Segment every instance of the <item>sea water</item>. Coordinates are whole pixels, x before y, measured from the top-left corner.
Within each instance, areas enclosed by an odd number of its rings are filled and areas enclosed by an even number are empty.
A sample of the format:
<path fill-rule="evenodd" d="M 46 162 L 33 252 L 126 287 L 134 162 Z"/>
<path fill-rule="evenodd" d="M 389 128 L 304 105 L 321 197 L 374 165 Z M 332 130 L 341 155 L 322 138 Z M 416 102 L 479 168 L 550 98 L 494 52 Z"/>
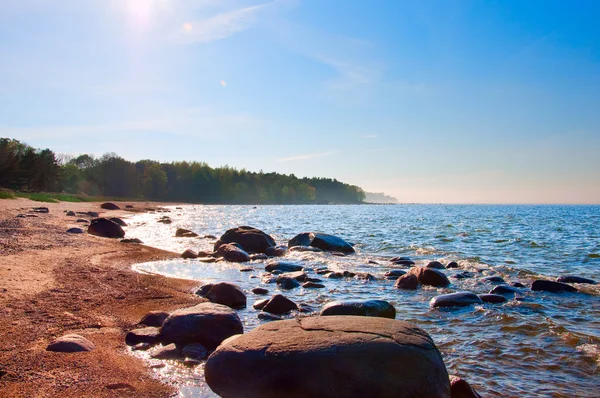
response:
<path fill-rule="evenodd" d="M 225 262 L 211 263 L 180 259 L 139 264 L 134 267 L 138 271 L 196 280 L 199 284 L 225 281 L 237 284 L 248 294 L 248 308 L 238 311 L 246 332 L 261 324 L 251 303 L 277 293 L 282 293 L 297 303 L 305 304 L 318 312 L 326 302 L 348 299 L 384 299 L 395 305 L 398 319 L 414 323 L 428 332 L 441 352 L 449 372 L 465 378 L 484 396 L 523 397 L 599 397 L 600 391 L 600 285 L 575 284 L 580 292 L 556 294 L 523 289 L 522 298 L 502 304 L 487 304 L 451 309 L 432 309 L 428 302 L 436 295 L 458 291 L 489 292 L 496 284 L 484 281 L 485 276 L 500 276 L 508 282 L 520 282 L 528 286 L 537 278 L 555 278 L 562 275 L 576 275 L 600 281 L 600 206 L 458 205 L 389 205 L 265 206 L 187 205 L 168 207 L 172 224 L 165 225 L 156 221 L 166 213 L 135 215 L 130 221 L 126 236 L 140 238 L 147 245 L 177 252 L 187 249 L 211 251 L 216 238 L 232 227 L 247 225 L 262 229 L 282 245 L 300 232 L 315 231 L 338 235 L 355 246 L 357 254 L 340 257 L 327 253 L 290 252 L 282 259 L 304 265 L 310 276 L 323 279 L 324 289 L 296 289 L 285 291 L 263 281 L 265 261 L 237 264 Z M 399 290 L 383 276 L 385 272 L 397 268 L 388 259 L 407 255 L 419 265 L 426 265 L 430 260 L 457 261 L 461 269 L 444 271 L 453 283 L 446 288 L 422 287 L 415 291 Z M 174 362 L 156 372 L 158 376 L 177 383 L 181 396 L 214 396 L 204 382 L 203 365 L 190 370 Z M 313 274 L 315 269 L 325 267 L 341 271 L 366 272 L 378 278 L 373 281 L 350 278 L 332 280 Z M 174 238 L 176 228 L 187 228 L 199 234 L 199 238 Z M 258 286 L 268 288 L 269 296 L 254 296 L 249 290 Z M 452 275 L 466 271 L 472 272 L 473 278 L 453 279 Z M 251 266 L 252 272 L 239 271 Z"/>

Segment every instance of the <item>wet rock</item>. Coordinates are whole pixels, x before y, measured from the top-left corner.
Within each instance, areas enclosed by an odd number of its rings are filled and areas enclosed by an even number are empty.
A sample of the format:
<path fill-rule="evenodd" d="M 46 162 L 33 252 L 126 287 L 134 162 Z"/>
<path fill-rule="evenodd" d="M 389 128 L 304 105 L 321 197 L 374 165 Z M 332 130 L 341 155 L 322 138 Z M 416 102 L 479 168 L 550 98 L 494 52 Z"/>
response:
<path fill-rule="evenodd" d="M 270 272 L 276 270 L 278 270 L 284 272 L 291 272 L 300 271 L 304 269 L 302 266 L 296 264 L 278 261 L 271 261 L 266 264 L 265 270 Z"/>
<path fill-rule="evenodd" d="M 169 344 L 164 346 L 158 347 L 150 356 L 155 359 L 168 360 L 172 360 L 181 358 L 181 353 L 175 344 Z"/>
<path fill-rule="evenodd" d="M 288 247 L 301 246 L 312 246 L 327 251 L 334 251 L 344 253 L 354 253 L 355 251 L 353 247 L 347 242 L 341 238 L 331 235 L 313 232 L 306 232 L 297 235 L 288 242 Z"/>
<path fill-rule="evenodd" d="M 238 243 L 245 252 L 250 253 L 265 253 L 268 248 L 276 246 L 274 239 L 271 236 L 256 228 L 245 226 L 241 226 L 227 230 L 219 239 L 215 245 L 213 250 L 217 251 L 221 245 L 231 243 Z"/>
<path fill-rule="evenodd" d="M 108 219 L 110 220 L 121 226 L 127 226 L 127 223 L 120 218 L 116 217 L 112 217 Z"/>
<path fill-rule="evenodd" d="M 101 208 L 107 210 L 120 210 L 120 207 L 115 204 L 110 202 L 107 202 L 100 205 Z"/>
<path fill-rule="evenodd" d="M 152 344 L 144 343 L 140 343 L 131 347 L 132 350 L 135 351 L 146 351 L 153 347 L 154 345 Z"/>
<path fill-rule="evenodd" d="M 197 255 L 198 255 L 199 258 L 203 258 L 210 257 L 215 253 L 204 251 L 198 251 Z"/>
<path fill-rule="evenodd" d="M 181 353 L 185 358 L 200 361 L 205 360 L 208 356 L 208 351 L 203 345 L 196 343 L 186 345 L 183 349 Z"/>
<path fill-rule="evenodd" d="M 509 284 L 511 285 L 510 286 L 516 287 L 519 288 L 523 288 L 527 287 L 523 284 L 519 282 L 513 282 Z"/>
<path fill-rule="evenodd" d="M 325 285 L 319 283 L 313 282 L 306 282 L 302 284 L 303 289 L 304 288 L 325 288 Z"/>
<path fill-rule="evenodd" d="M 240 268 L 239 271 L 242 272 L 250 272 L 254 271 L 254 269 L 250 267 L 246 267 L 244 268 Z"/>
<path fill-rule="evenodd" d="M 274 247 L 270 247 L 265 250 L 265 254 L 270 257 L 279 257 L 284 256 L 287 252 L 287 247 L 283 246 L 276 246 Z"/>
<path fill-rule="evenodd" d="M 311 282 L 318 283 L 322 282 L 322 280 L 318 278 L 307 277 L 305 280 L 307 282 Z"/>
<path fill-rule="evenodd" d="M 84 233 L 83 229 L 73 227 L 75 228 L 71 228 L 67 229 L 66 233 L 78 234 L 82 234 Z"/>
<path fill-rule="evenodd" d="M 453 269 L 460 268 L 457 262 L 453 261 L 452 261 L 446 265 L 446 269 Z"/>
<path fill-rule="evenodd" d="M 556 293 L 569 292 L 577 292 L 578 290 L 574 287 L 564 283 L 545 280 L 536 280 L 532 283 L 531 290 L 534 291 L 544 291 Z"/>
<path fill-rule="evenodd" d="M 68 211 L 66 214 L 66 216 L 72 216 L 72 217 L 76 216 L 76 213 L 72 211 Z"/>
<path fill-rule="evenodd" d="M 242 323 L 236 313 L 230 308 L 223 305 L 211 303 L 202 303 L 195 306 L 174 311 L 164 322 L 162 326 L 162 337 L 163 343 L 174 343 L 183 345 L 193 343 L 198 343 L 211 350 L 217 347 L 222 341 L 231 336 L 243 333 L 243 328 Z"/>
<path fill-rule="evenodd" d="M 171 218 L 167 216 L 164 216 L 160 218 L 156 221 L 159 223 L 167 224 L 171 224 L 172 222 Z"/>
<path fill-rule="evenodd" d="M 164 321 L 169 315 L 169 313 L 164 311 L 151 311 L 142 317 L 139 323 L 148 326 L 158 327 L 162 326 Z"/>
<path fill-rule="evenodd" d="M 441 262 L 437 261 L 430 261 L 426 266 L 426 268 L 433 269 L 446 269 L 446 268 Z"/>
<path fill-rule="evenodd" d="M 349 300 L 345 301 L 337 301 L 326 304 L 320 312 L 320 316 L 347 315 L 362 316 L 381 317 L 393 319 L 395 318 L 396 312 L 395 308 L 389 302 L 382 300 L 368 300 L 364 301 L 356 300 Z"/>
<path fill-rule="evenodd" d="M 269 301 L 262 309 L 263 311 L 278 315 L 288 313 L 293 310 L 298 310 L 298 305 L 281 294 L 277 294 L 272 297 Z"/>
<path fill-rule="evenodd" d="M 226 261 L 235 262 L 245 262 L 250 261 L 250 257 L 248 253 L 242 249 L 235 245 L 231 244 L 221 244 L 216 252 L 217 255 L 223 257 Z"/>
<path fill-rule="evenodd" d="M 282 289 L 288 290 L 296 288 L 300 286 L 300 283 L 296 280 L 292 278 L 281 275 L 279 277 L 278 275 L 276 282 L 278 286 Z"/>
<path fill-rule="evenodd" d="M 343 271 L 343 277 L 348 278 L 354 278 L 352 277 L 356 276 L 356 274 L 352 272 L 348 271 Z"/>
<path fill-rule="evenodd" d="M 329 279 L 340 279 L 344 278 L 344 274 L 341 272 L 331 272 L 325 275 Z"/>
<path fill-rule="evenodd" d="M 103 218 L 97 218 L 92 221 L 88 228 L 87 233 L 97 236 L 109 238 L 124 238 L 125 234 L 124 230 L 117 224 L 107 219 Z"/>
<path fill-rule="evenodd" d="M 434 343 L 425 331 L 406 322 L 374 317 L 328 316 L 272 322 L 263 325 L 220 346 L 208 359 L 205 370 L 206 381 L 213 391 L 222 397 L 330 397 L 427 397 L 450 398 L 449 378 L 441 356 Z"/>
<path fill-rule="evenodd" d="M 387 277 L 393 277 L 398 278 L 406 274 L 406 271 L 402 270 L 389 270 L 391 271 L 387 271 L 384 275 Z"/>
<path fill-rule="evenodd" d="M 355 274 L 354 278 L 359 280 L 370 281 L 374 281 L 378 279 L 370 273 L 359 272 Z"/>
<path fill-rule="evenodd" d="M 482 278 L 483 281 L 493 283 L 506 283 L 504 279 L 502 277 L 498 276 L 490 276 Z"/>
<path fill-rule="evenodd" d="M 197 295 L 201 297 L 206 297 L 214 285 L 215 284 L 209 283 L 204 285 L 203 285 L 194 293 Z"/>
<path fill-rule="evenodd" d="M 479 297 L 484 303 L 503 303 L 507 301 L 507 298 L 501 295 L 497 294 L 480 294 Z"/>
<path fill-rule="evenodd" d="M 557 278 L 557 282 L 564 283 L 571 283 L 590 284 L 596 284 L 596 281 L 590 279 L 577 276 L 569 275 L 565 275 L 567 276 L 561 276 Z"/>
<path fill-rule="evenodd" d="M 251 290 L 253 294 L 262 295 L 267 294 L 269 293 L 268 289 L 263 288 L 259 287 L 256 287 Z"/>
<path fill-rule="evenodd" d="M 143 244 L 143 243 L 140 239 L 136 238 L 127 238 L 125 239 L 121 239 L 121 243 L 139 244 Z"/>
<path fill-rule="evenodd" d="M 472 278 L 473 276 L 473 274 L 469 272 L 465 271 L 458 273 L 451 276 L 452 278 L 457 279 L 463 279 Z"/>
<path fill-rule="evenodd" d="M 181 228 L 178 228 L 175 233 L 175 237 L 184 237 L 189 238 L 198 237 L 199 235 L 193 231 Z"/>
<path fill-rule="evenodd" d="M 323 250 L 316 247 L 308 246 L 293 246 L 289 248 L 290 252 L 322 252 Z"/>
<path fill-rule="evenodd" d="M 81 223 L 90 224 L 90 221 L 85 219 L 77 219 L 76 221 L 77 223 Z"/>
<path fill-rule="evenodd" d="M 407 257 L 395 257 L 389 260 L 395 265 L 399 265 L 409 267 L 415 265 L 415 262 L 409 258 Z"/>
<path fill-rule="evenodd" d="M 455 292 L 457 293 L 446 294 L 437 296 L 431 299 L 430 306 L 435 308 L 444 307 L 461 307 L 470 305 L 475 304 L 482 304 L 483 302 L 481 298 L 474 293 L 470 292 Z"/>
<path fill-rule="evenodd" d="M 190 249 L 186 249 L 181 255 L 182 258 L 187 259 L 194 259 L 198 257 L 197 253 Z"/>
<path fill-rule="evenodd" d="M 450 375 L 450 394 L 451 392 L 450 398 L 481 398 L 481 396 L 471 387 L 467 381 L 455 375 Z"/>
<path fill-rule="evenodd" d="M 48 351 L 68 353 L 79 352 L 87 352 L 91 351 L 95 349 L 95 345 L 90 341 L 82 336 L 75 334 L 68 334 L 56 339 L 51 343 L 47 346 L 46 350 Z"/>
<path fill-rule="evenodd" d="M 264 300 L 260 300 L 256 301 L 253 305 L 253 308 L 258 310 L 262 310 L 266 305 L 269 301 L 269 299 L 262 299 Z"/>
<path fill-rule="evenodd" d="M 245 308 L 247 300 L 246 296 L 240 287 L 234 284 L 225 282 L 215 283 L 205 297 L 214 303 L 226 305 L 231 308 L 238 309 Z"/>
<path fill-rule="evenodd" d="M 395 287 L 399 289 L 408 290 L 416 290 L 418 286 L 418 279 L 416 275 L 412 274 L 405 274 L 397 279 L 395 283 Z"/>
<path fill-rule="evenodd" d="M 302 303 L 298 305 L 298 311 L 301 313 L 313 313 L 315 312 L 314 308 L 307 304 Z"/>
<path fill-rule="evenodd" d="M 128 209 L 132 209 L 135 207 L 132 205 L 126 205 L 125 208 Z"/>
<path fill-rule="evenodd" d="M 258 254 L 254 254 L 250 255 L 250 259 L 253 261 L 258 260 L 266 260 L 269 258 L 266 254 L 262 253 L 256 253 Z"/>
<path fill-rule="evenodd" d="M 437 270 L 428 268 L 420 267 L 416 267 L 411 269 L 408 273 L 416 276 L 420 284 L 431 286 L 438 287 L 444 287 L 450 284 L 450 282 L 445 274 Z"/>
<path fill-rule="evenodd" d="M 159 327 L 146 327 L 144 328 L 136 329 L 129 331 L 126 335 L 125 340 L 126 344 L 130 346 L 134 346 L 140 343 L 145 343 L 149 344 L 154 345 L 159 343 L 161 338 L 160 331 Z"/>
<path fill-rule="evenodd" d="M 513 295 L 522 292 L 519 289 L 511 286 L 505 285 L 500 285 L 495 287 L 488 293 L 490 294 L 505 295 Z"/>
<path fill-rule="evenodd" d="M 275 321 L 281 320 L 285 319 L 281 317 L 267 312 L 260 312 L 257 317 L 259 319 L 269 321 Z"/>
<path fill-rule="evenodd" d="M 308 277 L 306 273 L 303 271 L 297 271 L 295 272 L 289 272 L 281 274 L 280 277 L 288 277 L 296 280 L 300 282 L 306 281 Z"/>

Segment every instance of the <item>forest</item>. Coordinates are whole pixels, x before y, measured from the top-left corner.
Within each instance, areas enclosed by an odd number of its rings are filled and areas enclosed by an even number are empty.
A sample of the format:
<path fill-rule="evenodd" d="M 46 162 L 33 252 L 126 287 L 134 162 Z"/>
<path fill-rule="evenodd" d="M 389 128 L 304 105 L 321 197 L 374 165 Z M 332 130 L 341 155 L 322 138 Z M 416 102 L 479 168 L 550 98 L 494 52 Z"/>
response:
<path fill-rule="evenodd" d="M 240 170 L 226 166 L 214 168 L 205 163 L 181 161 L 164 163 L 151 160 L 129 161 L 111 152 L 98 157 L 86 154 L 76 156 L 58 155 L 50 149 L 36 149 L 15 139 L 0 138 L 0 187 L 23 192 L 61 192 L 81 195 L 212 204 L 306 204 L 361 203 L 365 200 L 365 192 L 359 187 L 328 178 L 299 178 L 292 174 L 288 175 Z"/>

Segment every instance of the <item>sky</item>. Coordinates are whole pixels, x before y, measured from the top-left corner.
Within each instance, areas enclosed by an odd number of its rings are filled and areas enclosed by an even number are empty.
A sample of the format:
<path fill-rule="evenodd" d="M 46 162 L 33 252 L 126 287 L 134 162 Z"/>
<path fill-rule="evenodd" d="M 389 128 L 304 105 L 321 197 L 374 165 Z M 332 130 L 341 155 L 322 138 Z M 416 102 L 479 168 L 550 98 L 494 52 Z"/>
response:
<path fill-rule="evenodd" d="M 334 178 L 374 192 L 383 192 L 407 203 L 600 203 L 600 23 L 600 1 L 509 0 L 495 1 L 443 0 L 247 0 L 0 0 L 0 137 L 15 138 L 30 145 L 69 154 L 113 152 L 129 160 L 152 159 L 162 161 L 197 160 L 215 167 L 226 165 L 249 170 Z"/>

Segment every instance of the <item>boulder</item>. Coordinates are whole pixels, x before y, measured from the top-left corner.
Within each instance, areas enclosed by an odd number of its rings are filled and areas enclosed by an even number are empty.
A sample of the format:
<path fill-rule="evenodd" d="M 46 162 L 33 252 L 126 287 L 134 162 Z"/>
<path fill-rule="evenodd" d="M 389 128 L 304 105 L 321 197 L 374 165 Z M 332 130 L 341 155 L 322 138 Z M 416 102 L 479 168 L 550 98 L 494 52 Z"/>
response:
<path fill-rule="evenodd" d="M 136 238 L 125 238 L 127 239 L 123 239 L 119 242 L 124 243 L 139 244 L 143 244 L 143 243 L 140 239 Z"/>
<path fill-rule="evenodd" d="M 318 283 L 309 281 L 302 284 L 302 287 L 305 288 L 325 288 L 325 285 Z"/>
<path fill-rule="evenodd" d="M 295 264 L 286 262 L 276 261 L 271 261 L 269 262 L 268 262 L 265 268 L 266 271 L 271 272 L 275 270 L 278 270 L 284 272 L 293 272 L 300 271 L 304 269 L 302 266 Z"/>
<path fill-rule="evenodd" d="M 413 290 L 417 289 L 418 285 L 418 279 L 416 275 L 412 274 L 405 274 L 397 279 L 395 283 L 395 287 L 399 289 L 408 290 Z"/>
<path fill-rule="evenodd" d="M 512 295 L 523 292 L 521 290 L 515 287 L 506 285 L 499 285 L 490 290 L 489 294 L 504 295 Z"/>
<path fill-rule="evenodd" d="M 121 226 L 127 226 L 127 223 L 120 218 L 116 217 L 112 217 L 108 219 L 110 220 Z"/>
<path fill-rule="evenodd" d="M 441 262 L 437 261 L 430 261 L 426 266 L 426 268 L 435 269 L 446 269 L 446 268 Z"/>
<path fill-rule="evenodd" d="M 268 294 L 269 292 L 267 289 L 259 287 L 256 287 L 251 290 L 253 294 L 261 295 Z"/>
<path fill-rule="evenodd" d="M 79 352 L 88 352 L 93 350 L 95 346 L 92 342 L 82 336 L 75 334 L 68 334 L 56 339 L 51 343 L 47 346 L 46 350 L 48 351 L 68 353 Z"/>
<path fill-rule="evenodd" d="M 72 217 L 76 216 L 76 213 L 72 211 L 68 211 L 66 214 L 66 216 L 74 216 Z"/>
<path fill-rule="evenodd" d="M 355 251 L 353 247 L 347 242 L 341 238 L 331 235 L 315 232 L 306 232 L 297 235 L 288 242 L 288 247 L 301 246 L 311 246 L 327 251 L 335 251 L 343 253 L 354 253 Z"/>
<path fill-rule="evenodd" d="M 223 244 L 219 246 L 216 252 L 217 255 L 224 258 L 226 261 L 235 262 L 245 262 L 250 261 L 250 257 L 248 253 L 234 244 Z"/>
<path fill-rule="evenodd" d="M 158 347 L 150 356 L 155 359 L 170 360 L 177 359 L 181 357 L 181 353 L 175 344 L 169 344 L 164 346 Z"/>
<path fill-rule="evenodd" d="M 202 297 L 206 297 L 206 296 L 210 291 L 214 285 L 215 284 L 209 283 L 201 286 L 195 293 L 197 295 Z"/>
<path fill-rule="evenodd" d="M 144 328 L 136 329 L 129 331 L 126 335 L 125 340 L 126 344 L 130 346 L 134 346 L 141 343 L 146 343 L 150 345 L 158 344 L 161 340 L 160 329 L 157 327 L 146 327 Z"/>
<path fill-rule="evenodd" d="M 125 234 L 124 230 L 117 224 L 105 218 L 98 218 L 91 221 L 87 231 L 90 234 L 97 236 L 109 238 L 124 238 Z"/>
<path fill-rule="evenodd" d="M 181 255 L 182 258 L 187 259 L 194 259 L 198 257 L 197 253 L 190 249 L 186 249 Z"/>
<path fill-rule="evenodd" d="M 484 303 L 503 303 L 507 301 L 507 298 L 501 295 L 495 294 L 480 294 L 479 297 Z"/>
<path fill-rule="evenodd" d="M 179 228 L 176 230 L 175 237 L 198 237 L 199 235 L 193 231 L 181 228 Z"/>
<path fill-rule="evenodd" d="M 426 268 L 422 267 L 416 267 L 411 269 L 408 273 L 416 276 L 418 280 L 421 284 L 426 285 L 437 287 L 442 287 L 449 286 L 450 282 L 445 274 L 435 269 Z"/>
<path fill-rule="evenodd" d="M 320 312 L 320 316 L 347 315 L 362 316 L 381 317 L 395 319 L 396 311 L 394 307 L 389 302 L 382 300 L 368 300 L 364 301 L 356 300 L 349 300 L 345 301 L 337 301 L 326 304 Z"/>
<path fill-rule="evenodd" d="M 169 316 L 169 312 L 159 311 L 151 311 L 142 317 L 139 323 L 148 326 L 161 327 L 165 319 Z"/>
<path fill-rule="evenodd" d="M 300 286 L 300 283 L 296 280 L 292 278 L 281 275 L 279 277 L 278 275 L 276 282 L 278 286 L 282 289 L 288 290 L 296 288 Z"/>
<path fill-rule="evenodd" d="M 481 279 L 485 282 L 496 283 L 506 283 L 504 279 L 502 277 L 498 276 L 488 276 Z"/>
<path fill-rule="evenodd" d="M 294 272 L 281 273 L 279 277 L 288 277 L 296 280 L 300 282 L 302 282 L 306 281 L 308 277 L 306 273 L 303 271 L 298 271 Z"/>
<path fill-rule="evenodd" d="M 460 268 L 458 263 L 454 261 L 450 261 L 446 266 L 446 269 L 453 269 Z"/>
<path fill-rule="evenodd" d="M 74 227 L 75 228 L 70 228 L 65 232 L 75 234 L 80 234 L 84 233 L 83 229 Z"/>
<path fill-rule="evenodd" d="M 238 243 L 244 251 L 252 254 L 255 253 L 266 253 L 266 249 L 276 246 L 274 239 L 271 236 L 260 230 L 249 226 L 240 226 L 240 227 L 229 229 L 222 235 L 214 246 L 214 250 L 217 251 L 221 245 L 231 243 Z"/>
<path fill-rule="evenodd" d="M 101 208 L 107 210 L 120 210 L 120 207 L 115 204 L 110 202 L 107 202 L 100 205 Z"/>
<path fill-rule="evenodd" d="M 208 359 L 205 369 L 206 382 L 215 393 L 222 397 L 268 398 L 285 396 L 289 398 L 304 397 L 427 397 L 450 398 L 450 380 L 441 356 L 433 341 L 425 331 L 407 322 L 375 317 L 327 316 L 270 322 L 260 326 L 246 334 L 224 342 Z"/>
<path fill-rule="evenodd" d="M 195 306 L 174 311 L 170 315 L 164 322 L 162 326 L 162 337 L 163 343 L 172 343 L 184 345 L 194 343 L 198 343 L 210 350 L 215 349 L 222 341 L 231 336 L 243 333 L 243 325 L 235 311 L 228 307 L 223 305 L 211 303 L 202 303 Z"/>
<path fill-rule="evenodd" d="M 261 299 L 263 300 L 258 300 L 253 304 L 253 308 L 258 310 L 262 310 L 266 305 L 269 301 L 269 299 Z"/>
<path fill-rule="evenodd" d="M 298 310 L 298 305 L 281 294 L 277 294 L 272 297 L 269 301 L 262 309 L 263 311 L 278 315 L 288 313 L 293 310 Z"/>
<path fill-rule="evenodd" d="M 534 291 L 545 291 L 557 293 L 568 292 L 577 292 L 578 290 L 574 287 L 564 283 L 546 280 L 536 280 L 532 283 L 531 290 Z"/>
<path fill-rule="evenodd" d="M 437 296 L 431 299 L 430 306 L 435 308 L 444 307 L 460 307 L 467 306 L 473 304 L 482 304 L 483 302 L 481 298 L 474 293 L 470 292 L 455 292 L 457 293 L 446 294 Z"/>
<path fill-rule="evenodd" d="M 283 246 L 273 246 L 275 247 L 270 247 L 265 250 L 265 254 L 270 257 L 279 257 L 284 256 L 287 252 L 287 247 Z"/>
<path fill-rule="evenodd" d="M 596 284 L 596 281 L 590 279 L 577 276 L 567 275 L 565 276 L 561 276 L 557 278 L 557 282 L 564 283 L 571 283 L 590 284 Z"/>
<path fill-rule="evenodd" d="M 240 287 L 235 284 L 224 282 L 214 284 L 210 291 L 206 294 L 206 298 L 210 300 L 211 302 L 225 305 L 231 308 L 238 309 L 245 308 L 247 300 L 246 296 Z"/>
<path fill-rule="evenodd" d="M 208 356 L 208 352 L 206 348 L 202 345 L 197 343 L 193 343 L 185 346 L 182 350 L 182 355 L 186 358 L 192 359 L 200 361 L 205 360 Z"/>
<path fill-rule="evenodd" d="M 450 384 L 451 398 L 481 398 L 481 396 L 471 387 L 467 381 L 457 376 L 451 375 L 450 378 Z"/>
<path fill-rule="evenodd" d="M 263 320 L 270 321 L 274 321 L 283 320 L 283 318 L 279 316 L 266 312 L 260 312 L 257 316 L 258 319 Z"/>

